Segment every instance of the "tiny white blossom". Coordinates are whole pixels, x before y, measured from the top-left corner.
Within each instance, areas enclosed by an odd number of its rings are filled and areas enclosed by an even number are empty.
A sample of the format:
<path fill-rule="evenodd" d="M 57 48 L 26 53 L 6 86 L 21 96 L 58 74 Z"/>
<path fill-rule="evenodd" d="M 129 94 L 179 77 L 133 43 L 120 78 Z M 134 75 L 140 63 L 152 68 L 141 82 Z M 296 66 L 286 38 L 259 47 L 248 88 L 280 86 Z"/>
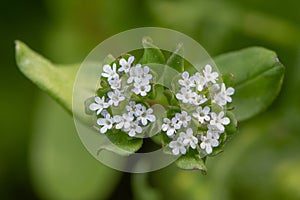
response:
<path fill-rule="evenodd" d="M 198 72 L 193 76 L 194 82 L 195 80 L 195 85 L 198 91 L 201 92 L 203 90 L 206 83 L 206 81 L 205 77 L 204 77 Z"/>
<path fill-rule="evenodd" d="M 134 84 L 134 88 L 132 89 L 132 93 L 133 92 L 138 95 L 145 96 L 146 96 L 149 91 L 151 90 L 151 86 L 148 81 L 143 80 L 145 79 L 140 79 L 140 82 L 135 82 Z"/>
<path fill-rule="evenodd" d="M 172 141 L 169 143 L 169 147 L 173 149 L 172 150 L 173 155 L 186 154 L 186 149 L 183 143 L 183 138 L 179 137 L 176 139 L 178 140 Z"/>
<path fill-rule="evenodd" d="M 187 127 L 189 122 L 191 121 L 191 115 L 190 117 L 186 111 L 182 111 L 181 113 L 176 113 L 175 116 L 176 120 L 177 119 L 178 123 L 181 127 L 182 124 L 183 127 Z"/>
<path fill-rule="evenodd" d="M 203 109 L 201 106 L 199 107 L 195 110 L 197 111 L 192 114 L 194 118 L 195 117 L 202 125 L 204 122 L 205 121 L 209 121 L 210 119 L 209 112 L 210 114 L 210 108 L 207 106 L 206 105 Z"/>
<path fill-rule="evenodd" d="M 234 94 L 234 88 L 230 87 L 226 89 L 226 87 L 224 83 L 222 83 L 221 86 L 220 92 L 214 95 L 213 98 L 213 103 L 215 103 L 221 106 L 224 106 L 228 103 L 226 102 L 232 102 L 232 98 L 230 96 Z"/>
<path fill-rule="evenodd" d="M 109 104 L 105 102 L 105 98 L 104 96 L 101 98 L 97 96 L 94 99 L 95 103 L 93 103 L 89 105 L 89 109 L 93 111 L 96 111 L 96 114 L 99 115 L 104 108 L 108 108 L 109 106 Z"/>
<path fill-rule="evenodd" d="M 146 111 L 146 107 L 144 105 L 140 104 L 136 104 L 135 106 L 134 104 L 133 111 L 133 115 L 136 117 L 142 116 L 141 115 L 144 111 L 145 109 Z"/>
<path fill-rule="evenodd" d="M 135 67 L 131 67 L 129 73 L 129 78 L 127 79 L 127 83 L 131 83 L 136 79 L 139 77 L 138 71 L 137 68 L 142 66 L 139 64 L 138 63 Z"/>
<path fill-rule="evenodd" d="M 137 64 L 136 66 L 131 68 L 129 74 L 130 75 L 127 81 L 127 83 L 137 82 L 141 82 L 149 84 L 150 80 L 152 79 L 152 75 L 148 72 L 150 72 L 150 70 L 148 66 L 142 67 L 141 64 Z"/>
<path fill-rule="evenodd" d="M 130 70 L 132 64 L 134 60 L 134 56 L 130 56 L 128 59 L 128 61 L 127 61 L 123 58 L 120 59 L 119 64 L 120 65 L 122 66 L 118 69 L 119 72 L 123 72 L 124 71 L 126 73 L 128 73 Z"/>
<path fill-rule="evenodd" d="M 179 79 L 178 82 L 181 86 L 189 88 L 191 87 L 195 87 L 195 85 L 194 81 L 192 77 L 189 77 L 189 73 L 185 71 L 185 72 L 182 73 L 182 78 L 184 79 Z"/>
<path fill-rule="evenodd" d="M 148 121 L 153 122 L 157 119 L 156 118 L 155 115 L 151 114 L 153 113 L 153 109 L 150 108 L 146 110 L 146 107 L 143 107 L 142 112 L 142 114 L 141 112 L 138 118 L 137 116 L 137 120 L 141 122 L 143 126 L 147 125 Z"/>
<path fill-rule="evenodd" d="M 193 132 L 191 128 L 188 128 L 186 131 L 186 133 L 182 132 L 179 134 L 182 139 L 183 137 L 183 143 L 185 146 L 189 146 L 193 149 L 196 149 L 196 146 L 198 142 L 198 140 L 193 134 Z"/>
<path fill-rule="evenodd" d="M 103 126 L 102 127 L 100 130 L 101 133 L 105 133 L 108 131 L 106 130 L 112 129 L 114 121 L 113 118 L 110 117 L 110 114 L 106 114 L 105 118 L 98 118 L 97 123 L 99 126 Z"/>
<path fill-rule="evenodd" d="M 212 147 L 217 147 L 219 144 L 218 140 L 214 138 L 213 138 L 211 134 L 207 133 L 207 135 L 205 136 L 202 135 L 201 137 L 201 141 L 202 141 L 200 145 L 201 150 L 202 149 L 206 149 L 205 150 L 207 154 L 211 154 L 212 152 Z"/>
<path fill-rule="evenodd" d="M 180 89 L 180 93 L 177 93 L 176 96 L 177 99 L 182 101 L 184 103 L 193 103 L 194 100 L 192 99 L 194 98 L 198 95 L 197 94 L 191 90 L 187 88 L 183 87 Z"/>
<path fill-rule="evenodd" d="M 123 94 L 118 90 L 117 89 L 112 92 L 108 92 L 108 94 L 107 94 L 110 100 L 107 102 L 111 105 L 118 106 L 121 101 L 125 100 L 125 98 Z"/>
<path fill-rule="evenodd" d="M 180 125 L 179 125 L 177 120 L 174 116 L 172 119 L 173 120 L 167 119 L 169 118 L 164 118 L 163 121 L 164 123 L 162 125 L 162 130 L 166 132 L 166 133 L 169 137 L 173 137 L 174 133 L 176 133 L 176 130 L 180 129 Z"/>
<path fill-rule="evenodd" d="M 115 90 L 116 89 L 120 89 L 121 87 L 122 78 L 121 80 L 119 77 L 120 76 L 116 76 L 114 77 L 108 81 L 109 85 L 110 85 L 111 89 Z"/>
<path fill-rule="evenodd" d="M 215 126 L 213 125 L 208 124 L 207 126 L 208 128 L 207 133 L 211 134 L 214 139 L 219 139 L 221 133 L 223 133 L 223 131 L 222 131 Z"/>
<path fill-rule="evenodd" d="M 213 112 L 211 113 L 211 117 L 210 124 L 217 127 L 219 130 L 223 132 L 225 130 L 224 125 L 228 125 L 230 123 L 230 119 L 228 117 L 224 117 L 225 114 L 224 111 L 222 111 L 218 114 L 217 114 Z"/>
<path fill-rule="evenodd" d="M 192 100 L 192 104 L 194 105 L 198 105 L 197 106 L 202 104 L 206 102 L 208 99 L 203 96 L 204 95 L 198 94 L 200 95 L 196 95 Z"/>
<path fill-rule="evenodd" d="M 135 114 L 136 110 L 136 103 L 134 101 L 130 101 L 128 105 L 125 106 L 127 107 L 125 107 L 129 115 L 132 116 Z"/>
<path fill-rule="evenodd" d="M 139 78 L 143 80 L 143 82 L 147 82 L 147 81 L 149 82 L 152 78 L 152 74 L 150 74 L 150 68 L 147 66 L 145 66 L 141 68 L 138 68 L 139 74 Z"/>
<path fill-rule="evenodd" d="M 210 65 L 206 65 L 204 70 L 203 71 L 204 76 L 206 80 L 206 82 L 209 82 L 216 83 L 216 81 L 219 75 L 217 72 L 212 72 L 212 67 Z"/>
<path fill-rule="evenodd" d="M 130 126 L 128 128 L 124 128 L 124 131 L 127 132 L 130 137 L 134 137 L 137 133 L 138 134 L 142 133 L 142 127 L 140 126 L 139 125 L 137 121 L 131 121 Z"/>
<path fill-rule="evenodd" d="M 115 115 L 114 117 L 114 121 L 116 124 L 116 129 L 120 129 L 125 128 L 125 129 L 130 127 L 130 125 L 134 118 L 126 113 L 123 113 L 121 117 L 120 115 Z"/>
<path fill-rule="evenodd" d="M 110 80 L 116 77 L 120 77 L 119 76 L 116 71 L 116 66 L 115 62 L 111 68 L 111 66 L 107 64 L 103 66 L 103 71 L 101 75 L 104 77 L 105 77 L 109 80 Z"/>

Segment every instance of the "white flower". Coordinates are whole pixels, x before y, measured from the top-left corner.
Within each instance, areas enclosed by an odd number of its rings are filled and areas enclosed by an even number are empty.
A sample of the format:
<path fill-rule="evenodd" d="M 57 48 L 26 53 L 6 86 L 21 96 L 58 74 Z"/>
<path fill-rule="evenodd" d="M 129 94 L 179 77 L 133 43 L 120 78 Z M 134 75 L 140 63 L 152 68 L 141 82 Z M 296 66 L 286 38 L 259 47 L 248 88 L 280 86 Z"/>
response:
<path fill-rule="evenodd" d="M 186 111 L 182 111 L 181 113 L 177 113 L 175 114 L 175 118 L 178 122 L 178 123 L 180 126 L 183 125 L 183 127 L 187 127 L 188 124 L 191 119 L 191 115 L 190 117 Z"/>
<path fill-rule="evenodd" d="M 215 139 L 219 139 L 221 133 L 223 133 L 223 131 L 219 130 L 216 126 L 208 124 L 207 126 L 208 128 L 207 133 L 213 135 L 211 136 Z"/>
<path fill-rule="evenodd" d="M 130 127 L 130 125 L 134 118 L 126 113 L 123 113 L 121 117 L 120 115 L 115 115 L 114 117 L 114 121 L 116 124 L 116 129 L 120 129 L 125 128 L 125 129 Z"/>
<path fill-rule="evenodd" d="M 117 89 L 112 92 L 108 92 L 108 94 L 107 94 L 110 100 L 107 102 L 111 105 L 118 106 L 121 101 L 125 100 L 125 98 L 123 94 L 118 90 Z"/>
<path fill-rule="evenodd" d="M 146 107 L 144 105 L 140 104 L 136 104 L 134 107 L 134 111 L 133 115 L 136 117 L 139 117 L 144 111 L 145 109 L 146 111 Z"/>
<path fill-rule="evenodd" d="M 173 149 L 172 150 L 173 155 L 186 154 L 186 149 L 183 143 L 183 138 L 179 137 L 178 137 L 176 141 L 172 141 L 169 143 L 169 147 Z"/>
<path fill-rule="evenodd" d="M 221 88 L 220 92 L 214 95 L 212 101 L 217 104 L 221 106 L 224 106 L 228 103 L 226 102 L 232 102 L 232 98 L 230 96 L 234 94 L 235 89 L 231 87 L 230 86 L 227 90 L 225 84 L 223 83 L 221 84 Z"/>
<path fill-rule="evenodd" d="M 124 128 L 124 131 L 127 132 L 130 137 L 134 137 L 137 133 L 138 134 L 142 133 L 142 127 L 140 126 L 139 125 L 137 121 L 131 121 L 130 126 L 128 128 Z"/>
<path fill-rule="evenodd" d="M 153 75 L 149 74 L 150 70 L 148 66 L 146 66 L 142 68 L 141 64 L 137 64 L 136 66 L 131 68 L 129 74 L 130 75 L 127 81 L 127 83 L 138 82 L 149 83 L 152 78 L 152 76 Z"/>
<path fill-rule="evenodd" d="M 189 77 L 189 73 L 185 71 L 185 72 L 182 73 L 182 78 L 184 79 L 180 79 L 179 78 L 178 83 L 183 86 L 188 88 L 193 87 L 195 87 L 195 85 L 194 81 L 192 77 Z"/>
<path fill-rule="evenodd" d="M 202 125 L 204 122 L 205 121 L 209 121 L 210 119 L 209 112 L 210 114 L 210 108 L 207 106 L 206 105 L 203 109 L 201 106 L 199 107 L 195 110 L 197 111 L 192 114 L 194 118 L 195 117 Z"/>
<path fill-rule="evenodd" d="M 137 120 L 141 122 L 143 126 L 147 125 L 148 121 L 153 122 L 157 119 L 156 118 L 155 115 L 151 114 L 153 113 L 153 109 L 150 108 L 146 110 L 146 106 L 145 108 L 144 106 L 141 113 L 139 113 L 139 117 L 137 117 Z"/>
<path fill-rule="evenodd" d="M 136 105 L 134 101 L 130 101 L 128 105 L 125 106 L 127 107 L 125 107 L 129 115 L 132 116 L 135 114 L 136 110 Z"/>
<path fill-rule="evenodd" d="M 119 76 L 116 71 L 116 65 L 115 62 L 111 68 L 111 66 L 107 64 L 103 66 L 103 71 L 105 71 L 101 74 L 104 78 L 105 77 L 109 80 L 113 79 L 115 77 L 119 77 Z"/>
<path fill-rule="evenodd" d="M 114 77 L 108 81 L 109 85 L 110 85 L 111 89 L 115 90 L 116 89 L 120 89 L 121 87 L 121 83 L 122 79 L 121 79 L 117 76 Z"/>
<path fill-rule="evenodd" d="M 162 130 L 165 131 L 168 136 L 171 137 L 175 134 L 173 133 L 176 133 L 176 130 L 180 129 L 180 125 L 177 123 L 177 119 L 174 117 L 173 116 L 172 120 L 168 119 L 169 118 L 164 118 L 163 121 L 164 123 L 162 125 Z"/>
<path fill-rule="evenodd" d="M 200 95 L 196 95 L 192 100 L 192 104 L 195 105 L 200 105 L 206 102 L 208 99 L 203 96 L 204 95 L 198 94 Z"/>
<path fill-rule="evenodd" d="M 206 80 L 206 82 L 209 82 L 216 83 L 216 79 L 218 78 L 219 74 L 216 72 L 212 72 L 212 67 L 210 65 L 206 65 L 204 70 L 203 71 L 204 76 Z"/>
<path fill-rule="evenodd" d="M 108 108 L 109 106 L 109 104 L 105 102 L 105 98 L 104 96 L 101 98 L 97 96 L 94 99 L 94 101 L 97 103 L 93 103 L 89 105 L 89 109 L 93 111 L 97 111 L 96 114 L 99 115 L 104 108 Z"/>
<path fill-rule="evenodd" d="M 202 141 L 200 145 L 201 150 L 202 149 L 205 149 L 207 154 L 211 154 L 212 152 L 212 147 L 217 147 L 219 144 L 218 140 L 214 138 L 213 138 L 211 134 L 207 133 L 207 135 L 205 136 L 202 135 L 201 137 L 201 141 Z"/>
<path fill-rule="evenodd" d="M 118 70 L 119 72 L 123 72 L 124 71 L 126 73 L 128 73 L 134 60 L 134 56 L 130 56 L 128 59 L 128 61 L 127 61 L 123 58 L 120 59 L 119 63 L 121 66 Z"/>
<path fill-rule="evenodd" d="M 217 114 L 213 112 L 211 113 L 211 117 L 210 124 L 217 127 L 219 130 L 223 132 L 225 130 L 224 125 L 228 125 L 230 123 L 230 119 L 228 117 L 224 117 L 225 114 L 224 111 L 221 111 L 217 116 Z"/>
<path fill-rule="evenodd" d="M 134 88 L 132 89 L 132 93 L 133 92 L 138 95 L 140 94 L 142 96 L 146 96 L 147 94 L 151 89 L 151 85 L 148 83 L 150 82 L 143 79 L 140 79 L 140 82 L 135 82 L 134 84 Z"/>
<path fill-rule="evenodd" d="M 201 92 L 203 89 L 206 83 L 206 81 L 205 77 L 204 77 L 198 72 L 193 76 L 194 82 L 195 80 L 195 85 L 198 91 Z"/>
<path fill-rule="evenodd" d="M 193 103 L 194 100 L 192 99 L 194 98 L 198 95 L 197 94 L 191 90 L 187 88 L 183 87 L 180 89 L 180 93 L 177 93 L 176 96 L 177 99 L 182 101 L 184 103 Z"/>
<path fill-rule="evenodd" d="M 106 133 L 108 129 L 112 129 L 114 121 L 113 118 L 110 117 L 110 114 L 106 114 L 105 118 L 100 118 L 97 120 L 97 124 L 100 126 L 102 126 L 102 128 L 100 130 L 101 133 Z"/>
<path fill-rule="evenodd" d="M 138 67 L 142 67 L 140 66 L 142 65 L 138 64 L 134 67 L 131 67 L 129 73 L 129 78 L 127 79 L 127 83 L 132 83 L 133 81 L 139 77 L 137 69 Z"/>
<path fill-rule="evenodd" d="M 139 76 L 139 78 L 143 80 L 143 82 L 147 82 L 148 80 L 148 82 L 152 79 L 152 75 L 150 73 L 150 68 L 147 66 L 142 67 L 144 68 L 138 68 Z"/>
<path fill-rule="evenodd" d="M 195 149 L 198 142 L 198 140 L 193 134 L 193 132 L 191 128 L 188 128 L 186 131 L 186 133 L 182 132 L 179 134 L 182 139 L 183 139 L 183 143 L 185 146 L 189 146 L 193 149 Z"/>

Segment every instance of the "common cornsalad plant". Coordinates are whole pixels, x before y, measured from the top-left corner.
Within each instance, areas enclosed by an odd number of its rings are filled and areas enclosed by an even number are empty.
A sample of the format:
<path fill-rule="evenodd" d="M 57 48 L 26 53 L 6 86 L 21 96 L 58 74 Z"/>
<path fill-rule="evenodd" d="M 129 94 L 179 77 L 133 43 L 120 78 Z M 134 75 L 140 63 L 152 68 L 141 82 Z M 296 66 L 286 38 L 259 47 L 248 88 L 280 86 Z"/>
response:
<path fill-rule="evenodd" d="M 103 65 L 102 72 L 99 76 L 100 85 L 95 94 L 86 105 L 88 112 L 95 120 L 94 126 L 100 134 L 106 134 L 114 144 L 123 147 L 134 145 L 131 149 L 131 153 L 138 151 L 142 146 L 144 136 L 149 137 L 164 148 L 164 152 L 179 157 L 176 162 L 179 167 L 185 169 L 198 169 L 206 173 L 205 161 L 208 156 L 212 156 L 222 152 L 225 144 L 237 130 L 237 121 L 245 120 L 266 109 L 275 98 L 280 90 L 283 78 L 284 68 L 274 52 L 260 47 L 254 47 L 218 56 L 214 60 L 218 68 L 206 63 L 196 69 L 202 69 L 197 71 L 181 57 L 176 54 L 162 51 L 148 40 L 144 40 L 144 49 L 142 57 L 131 52 Z M 16 49 L 16 55 L 17 63 L 21 71 L 30 79 L 53 97 L 70 112 L 72 112 L 72 91 L 75 78 L 79 65 L 61 66 L 53 64 L 31 50 L 21 42 L 17 42 Z M 179 75 L 170 80 L 172 88 L 165 87 L 157 83 L 157 74 L 151 67 L 150 63 L 166 64 L 176 70 Z M 152 104 L 161 104 L 166 111 L 164 116 L 158 116 L 152 108 Z M 159 126 L 158 134 L 153 135 L 149 134 L 149 128 L 153 125 Z M 114 112 L 117 108 L 123 112 Z M 133 139 L 139 143 L 132 143 Z M 160 119 L 162 123 L 157 123 Z"/>

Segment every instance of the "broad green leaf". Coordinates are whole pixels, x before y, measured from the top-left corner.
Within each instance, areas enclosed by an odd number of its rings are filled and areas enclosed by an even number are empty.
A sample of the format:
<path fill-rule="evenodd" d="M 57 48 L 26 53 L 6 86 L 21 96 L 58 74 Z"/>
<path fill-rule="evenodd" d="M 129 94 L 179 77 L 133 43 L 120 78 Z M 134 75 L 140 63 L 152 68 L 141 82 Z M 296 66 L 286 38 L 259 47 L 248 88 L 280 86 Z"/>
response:
<path fill-rule="evenodd" d="M 279 61 L 276 53 L 267 49 L 259 47 L 253 47 L 234 52 L 221 55 L 216 58 L 215 61 L 219 69 L 222 74 L 228 74 L 230 73 L 234 75 L 235 82 L 234 87 L 236 91 L 233 97 L 233 101 L 232 105 L 235 109 L 233 111 L 238 121 L 246 120 L 263 111 L 272 103 L 280 91 L 284 75 L 284 66 Z"/>
<path fill-rule="evenodd" d="M 165 59 L 164 55 L 158 47 L 154 45 L 152 39 L 148 37 L 144 37 L 142 42 L 144 49 L 144 53 L 139 63 L 143 64 L 152 63 L 161 64 L 165 64 Z"/>
<path fill-rule="evenodd" d="M 270 105 L 280 91 L 281 85 L 283 80 L 284 68 L 278 60 L 277 55 L 272 51 L 259 47 L 253 47 L 238 51 L 221 55 L 215 59 L 217 65 L 222 74 L 231 74 L 234 76 L 236 93 L 233 97 L 234 102 L 231 106 L 235 107 L 233 111 L 239 121 L 247 119 L 264 110 Z M 78 65 L 62 66 L 53 64 L 30 49 L 21 42 L 16 42 L 16 57 L 17 63 L 20 69 L 25 75 L 38 86 L 49 94 L 70 112 L 72 105 L 72 93 L 73 85 L 78 67 Z M 164 57 L 160 50 L 146 39 L 144 39 L 144 44 L 147 48 L 142 59 L 147 59 L 151 62 L 164 62 Z"/>
<path fill-rule="evenodd" d="M 71 114 L 72 112 L 72 96 L 73 86 L 79 65 L 55 65 L 32 50 L 23 43 L 19 41 L 16 41 L 16 61 L 18 66 L 22 73 L 34 83 L 41 89 L 47 93 L 59 103 Z"/>
<path fill-rule="evenodd" d="M 143 140 L 139 138 L 132 138 L 129 136 L 124 132 L 122 132 L 117 130 L 113 132 L 111 131 L 107 132 L 106 135 L 111 142 L 118 147 L 124 151 L 133 153 L 139 150 L 141 147 L 143 143 Z"/>
<path fill-rule="evenodd" d="M 31 170 L 34 186 L 41 198 L 50 200 L 81 199 L 107 199 L 113 191 L 120 178 L 121 173 L 118 172 L 103 165 L 91 156 L 81 143 L 74 126 L 72 118 L 60 107 L 47 97 L 43 96 L 38 102 L 37 112 L 35 118 L 35 124 L 33 132 L 33 139 L 30 151 L 30 160 Z"/>
<path fill-rule="evenodd" d="M 183 72 L 184 70 L 184 60 L 182 56 L 179 56 L 182 54 L 183 50 L 183 44 L 179 44 L 176 49 L 168 59 L 166 64 L 171 67 L 178 71 L 179 72 Z"/>
<path fill-rule="evenodd" d="M 180 168 L 189 170 L 193 170 L 198 169 L 196 170 L 201 170 L 201 172 L 205 175 L 207 170 L 204 162 L 200 157 L 197 151 L 190 149 L 189 150 L 186 155 L 183 155 L 179 157 L 176 161 L 177 166 Z"/>

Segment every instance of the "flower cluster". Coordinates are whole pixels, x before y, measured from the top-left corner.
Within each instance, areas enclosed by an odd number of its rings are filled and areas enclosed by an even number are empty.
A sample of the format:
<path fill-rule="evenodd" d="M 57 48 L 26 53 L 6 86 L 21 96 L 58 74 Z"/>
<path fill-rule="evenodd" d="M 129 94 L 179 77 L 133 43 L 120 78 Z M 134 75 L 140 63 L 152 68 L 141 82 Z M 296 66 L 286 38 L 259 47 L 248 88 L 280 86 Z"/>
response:
<path fill-rule="evenodd" d="M 153 109 L 147 107 L 140 103 L 138 104 L 130 99 L 132 93 L 142 97 L 146 96 L 151 89 L 151 85 L 150 82 L 152 78 L 149 67 L 139 64 L 133 65 L 134 60 L 134 56 L 130 56 L 127 60 L 123 58 L 120 59 L 118 65 L 114 62 L 111 66 L 107 64 L 103 66 L 103 71 L 101 75 L 102 80 L 109 84 L 109 91 L 104 95 L 100 97 L 98 96 L 94 97 L 94 102 L 89 105 L 89 109 L 96 112 L 98 118 L 96 123 L 101 127 L 99 132 L 104 133 L 113 128 L 126 132 L 129 136 L 133 137 L 137 134 L 141 134 L 143 130 L 143 127 L 147 126 L 149 122 L 153 122 L 157 119 L 153 113 Z M 126 100 L 130 102 L 125 107 L 126 112 L 119 115 L 113 115 L 111 109 L 119 107 L 121 102 Z"/>
<path fill-rule="evenodd" d="M 220 142 L 220 135 L 225 132 L 225 126 L 230 124 L 230 119 L 225 116 L 225 108 L 227 104 L 232 102 L 231 94 L 232 96 L 234 93 L 234 89 L 230 87 L 227 89 L 224 83 L 218 83 L 219 75 L 217 72 L 213 72 L 211 65 L 206 65 L 204 69 L 200 72 L 198 72 L 191 76 L 186 71 L 181 74 L 181 79 L 178 80 L 179 88 L 176 97 L 182 104 L 181 109 L 182 109 L 181 113 L 176 113 L 169 118 L 163 118 L 162 130 L 173 140 L 168 144 L 174 155 L 186 154 L 188 148 L 198 149 L 199 153 L 203 149 L 207 154 L 211 154 L 213 147 L 219 146 Z M 214 103 L 222 110 L 220 112 L 216 112 L 211 108 Z M 185 105 L 192 107 L 191 112 L 184 111 Z M 196 127 L 194 131 L 191 127 Z"/>
<path fill-rule="evenodd" d="M 171 92 L 173 96 L 180 105 L 180 111 L 172 112 L 167 112 L 167 117 L 163 119 L 161 129 L 171 140 L 168 144 L 174 155 L 182 155 L 186 154 L 189 148 L 196 150 L 200 153 L 209 154 L 213 153 L 213 148 L 219 146 L 223 140 L 221 136 L 225 131 L 225 127 L 231 123 L 230 119 L 226 115 L 226 108 L 227 104 L 233 102 L 231 97 L 234 93 L 234 89 L 230 87 L 226 88 L 225 84 L 221 82 L 221 78 L 218 72 L 215 72 L 210 65 L 206 65 L 203 70 L 191 75 L 186 71 L 181 74 L 179 79 L 176 79 L 175 88 Z M 143 132 L 143 128 L 156 121 L 153 109 L 147 106 L 147 96 L 152 89 L 153 85 L 153 77 L 148 66 L 143 66 L 140 64 L 133 64 L 136 57 L 130 56 L 127 60 L 122 58 L 116 63 L 109 64 L 104 65 L 100 80 L 106 84 L 101 85 L 101 89 L 106 89 L 104 93 L 95 97 L 93 103 L 89 104 L 89 109 L 95 112 L 97 116 L 97 124 L 100 128 L 100 133 L 106 133 L 109 129 L 120 130 L 126 133 L 132 138 Z M 115 109 L 119 110 L 118 114 L 113 114 Z"/>

